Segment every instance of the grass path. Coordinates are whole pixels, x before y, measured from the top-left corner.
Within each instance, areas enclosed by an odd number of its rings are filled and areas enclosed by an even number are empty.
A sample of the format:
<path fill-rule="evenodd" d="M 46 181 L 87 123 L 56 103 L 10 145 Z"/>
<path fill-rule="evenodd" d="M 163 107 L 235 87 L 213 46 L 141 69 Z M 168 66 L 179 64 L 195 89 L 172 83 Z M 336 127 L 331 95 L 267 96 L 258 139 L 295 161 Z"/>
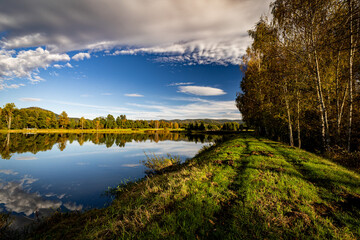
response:
<path fill-rule="evenodd" d="M 117 196 L 112 205 L 104 209 L 97 209 L 82 213 L 56 214 L 42 223 L 32 234 L 31 239 L 196 239 L 360 239 L 360 179 L 359 175 L 327 160 L 302 150 L 295 149 L 273 141 L 242 135 L 223 142 L 201 152 L 195 157 L 179 167 L 118 189 Z"/>

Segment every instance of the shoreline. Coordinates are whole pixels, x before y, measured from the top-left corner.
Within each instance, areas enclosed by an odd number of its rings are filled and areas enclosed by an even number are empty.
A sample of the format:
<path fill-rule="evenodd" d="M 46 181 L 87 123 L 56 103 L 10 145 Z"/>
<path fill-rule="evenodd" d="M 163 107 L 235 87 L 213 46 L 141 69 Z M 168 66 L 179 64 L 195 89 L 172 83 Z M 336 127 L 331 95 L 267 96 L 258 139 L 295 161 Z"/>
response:
<path fill-rule="evenodd" d="M 182 129 L 172 129 L 156 128 L 158 129 L 150 128 L 145 128 L 143 129 L 19 129 L 3 130 L 5 129 L 0 130 L 0 134 L 14 133 L 33 134 L 50 133 L 48 134 L 55 133 L 142 133 L 159 131 L 164 132 L 183 132 L 186 130 Z"/>
<path fill-rule="evenodd" d="M 85 212 L 56 213 L 40 222 L 27 237 L 46 239 L 105 239 L 124 238 L 151 239 L 192 238 L 196 236 L 200 239 L 234 239 L 240 236 L 246 239 L 257 238 L 279 239 L 283 238 L 348 239 L 355 239 L 359 237 L 358 227 L 360 223 L 360 208 L 356 204 L 360 199 L 360 175 L 315 154 L 287 146 L 281 143 L 255 137 L 248 134 L 240 134 L 201 150 L 195 157 L 178 166 L 167 169 L 161 173 L 150 176 L 138 181 L 113 189 L 114 201 L 106 208 L 89 210 Z"/>

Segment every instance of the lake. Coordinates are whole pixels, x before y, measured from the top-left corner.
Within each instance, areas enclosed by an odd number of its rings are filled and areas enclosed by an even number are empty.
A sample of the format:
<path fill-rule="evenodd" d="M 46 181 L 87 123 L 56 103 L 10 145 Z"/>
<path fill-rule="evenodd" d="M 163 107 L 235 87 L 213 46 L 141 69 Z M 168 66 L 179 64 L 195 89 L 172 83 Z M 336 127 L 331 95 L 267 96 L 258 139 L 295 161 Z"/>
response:
<path fill-rule="evenodd" d="M 102 208 L 111 202 L 110 198 L 104 195 L 105 191 L 110 187 L 114 187 L 123 182 L 139 179 L 145 176 L 146 168 L 140 162 L 146 159 L 145 153 L 154 153 L 158 155 L 164 155 L 168 153 L 179 156 L 183 161 L 194 156 L 204 145 L 209 145 L 214 139 L 221 136 L 205 135 L 188 135 L 181 133 L 158 132 L 143 134 L 16 134 L 0 134 L 0 154 L 2 159 L 0 166 L 0 211 L 11 213 L 15 219 L 12 225 L 15 228 L 25 225 L 40 217 L 47 216 L 56 210 L 69 211 L 81 211 L 93 208 Z"/>

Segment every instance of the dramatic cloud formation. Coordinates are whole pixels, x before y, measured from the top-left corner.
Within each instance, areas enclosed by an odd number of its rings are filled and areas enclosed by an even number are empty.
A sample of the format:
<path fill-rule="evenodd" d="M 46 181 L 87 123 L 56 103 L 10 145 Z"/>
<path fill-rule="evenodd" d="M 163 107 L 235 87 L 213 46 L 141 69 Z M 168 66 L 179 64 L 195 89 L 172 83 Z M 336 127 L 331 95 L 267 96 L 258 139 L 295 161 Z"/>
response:
<path fill-rule="evenodd" d="M 1 1 L 0 6 L 0 32 L 6 33 L 0 40 L 0 77 L 9 76 L 32 78 L 30 73 L 35 69 L 47 67 L 50 63 L 60 61 L 70 61 L 69 56 L 63 53 L 75 50 L 83 50 L 98 51 L 119 48 L 113 54 L 126 54 L 149 53 L 161 55 L 156 60 L 161 61 L 182 62 L 204 64 L 214 63 L 219 64 L 239 64 L 249 42 L 247 30 L 252 28 L 262 13 L 267 13 L 270 0 L 175 0 L 137 0 L 127 1 L 105 0 L 101 1 L 93 0 L 64 0 L 60 2 L 44 0 L 35 0 L 30 2 L 25 0 Z M 90 58 L 90 54 L 82 51 L 71 58 L 77 61 Z M 28 47 L 40 47 L 35 50 L 21 51 L 17 53 L 11 50 Z"/>
<path fill-rule="evenodd" d="M 179 88 L 179 92 L 191 94 L 201 96 L 214 96 L 223 95 L 227 93 L 225 92 L 221 89 L 211 87 L 199 86 L 180 86 Z"/>
<path fill-rule="evenodd" d="M 134 47 L 131 49 L 117 50 L 111 55 L 134 55 L 147 53 L 148 54 L 154 54 L 159 56 L 154 60 L 161 62 L 172 62 L 183 63 L 191 65 L 196 64 L 211 64 L 213 63 L 221 65 L 225 65 L 232 64 L 236 65 L 241 63 L 242 56 L 244 55 L 246 48 L 249 42 L 247 35 L 244 35 L 244 37 L 224 40 L 225 39 L 220 39 L 212 38 L 214 39 L 194 40 L 173 44 L 166 44 L 155 47 L 139 48 Z"/>

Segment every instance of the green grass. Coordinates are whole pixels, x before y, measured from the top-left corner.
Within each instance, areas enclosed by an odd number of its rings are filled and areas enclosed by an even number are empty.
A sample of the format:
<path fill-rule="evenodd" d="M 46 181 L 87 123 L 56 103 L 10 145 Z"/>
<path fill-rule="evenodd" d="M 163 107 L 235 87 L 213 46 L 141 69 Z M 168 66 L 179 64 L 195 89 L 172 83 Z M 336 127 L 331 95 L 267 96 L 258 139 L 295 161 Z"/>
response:
<path fill-rule="evenodd" d="M 37 227 L 29 239 L 360 239 L 360 176 L 357 174 L 316 155 L 271 141 L 242 135 L 204 149 L 194 158 L 170 170 L 117 189 L 116 198 L 108 208 L 91 210 L 84 213 L 57 213 Z"/>

